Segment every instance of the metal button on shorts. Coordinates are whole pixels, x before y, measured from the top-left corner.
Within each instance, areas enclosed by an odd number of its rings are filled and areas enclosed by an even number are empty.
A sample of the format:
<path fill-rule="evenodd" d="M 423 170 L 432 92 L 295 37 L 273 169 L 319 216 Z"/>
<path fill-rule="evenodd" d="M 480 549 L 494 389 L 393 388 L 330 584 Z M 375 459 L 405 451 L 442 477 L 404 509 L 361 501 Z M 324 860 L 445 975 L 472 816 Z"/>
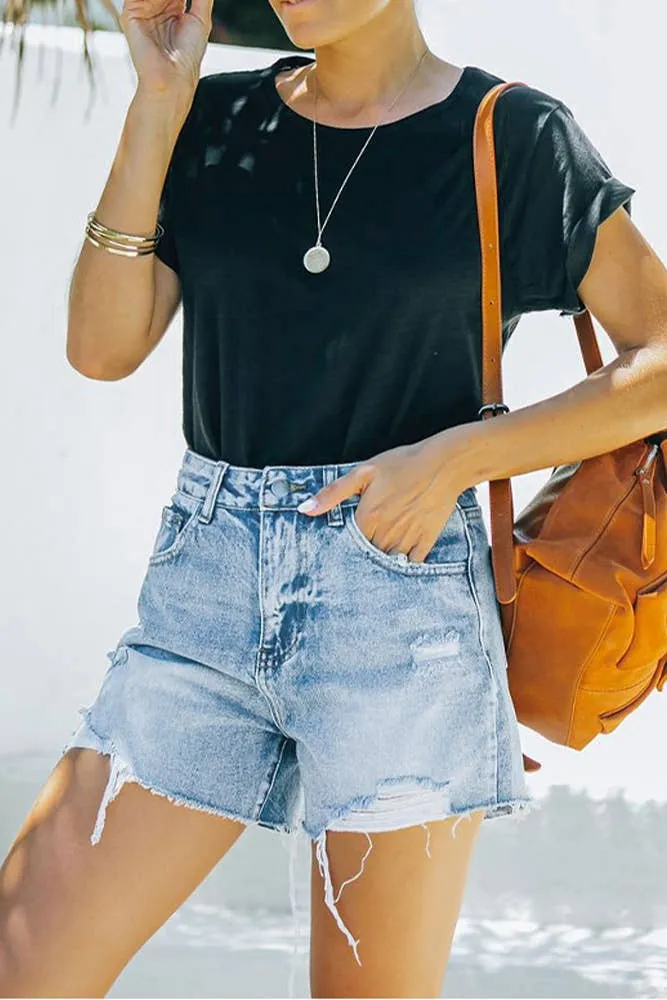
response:
<path fill-rule="evenodd" d="M 281 498 L 287 495 L 290 491 L 290 487 L 286 479 L 282 478 L 280 479 L 276 479 L 270 486 L 271 491 L 277 498 Z"/>

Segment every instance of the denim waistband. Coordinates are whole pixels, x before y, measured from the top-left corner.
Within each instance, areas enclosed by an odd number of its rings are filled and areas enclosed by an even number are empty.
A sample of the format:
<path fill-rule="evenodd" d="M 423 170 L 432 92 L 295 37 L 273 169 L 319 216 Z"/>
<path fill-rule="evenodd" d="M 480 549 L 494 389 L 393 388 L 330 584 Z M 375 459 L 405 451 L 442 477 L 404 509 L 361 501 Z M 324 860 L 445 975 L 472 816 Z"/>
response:
<path fill-rule="evenodd" d="M 303 501 L 364 462 L 333 463 L 318 465 L 269 465 L 259 468 L 236 466 L 224 460 L 216 461 L 186 448 L 177 479 L 177 486 L 180 491 L 192 496 L 205 499 L 204 514 L 209 514 L 215 505 L 271 510 L 295 508 Z M 464 507 L 478 507 L 477 488 L 471 485 L 458 496 L 458 503 Z M 358 502 L 359 494 L 355 493 L 341 502 L 340 506 L 353 506 Z"/>

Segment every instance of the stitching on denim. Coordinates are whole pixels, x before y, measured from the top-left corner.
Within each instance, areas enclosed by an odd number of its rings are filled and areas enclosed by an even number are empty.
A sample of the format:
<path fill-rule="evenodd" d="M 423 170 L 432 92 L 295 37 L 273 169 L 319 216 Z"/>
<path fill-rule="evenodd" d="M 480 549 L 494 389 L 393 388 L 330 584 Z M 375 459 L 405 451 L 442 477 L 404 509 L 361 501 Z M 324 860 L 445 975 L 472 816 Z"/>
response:
<path fill-rule="evenodd" d="M 256 820 L 261 819 L 263 812 L 275 783 L 287 744 L 287 737 L 283 737 L 279 753 L 269 780 L 268 787 L 262 799 L 261 804 L 258 802 L 255 807 L 255 816 Z"/>
<path fill-rule="evenodd" d="M 258 552 L 257 569 L 257 596 L 259 609 L 260 625 L 260 632 L 257 652 L 255 660 L 254 677 L 256 684 L 258 684 L 260 661 L 260 655 L 264 647 L 265 627 L 265 621 L 263 595 L 264 567 L 263 568 L 264 552 L 264 519 L 260 510 L 259 525 Z"/>
<path fill-rule="evenodd" d="M 469 525 L 464 517 L 463 524 L 468 546 L 468 554 L 467 573 L 469 586 L 476 608 L 478 624 L 478 639 L 490 676 L 492 691 L 492 742 L 494 746 L 494 760 L 496 797 L 498 797 L 500 785 L 499 748 L 498 716 L 499 712 L 498 705 L 500 683 L 486 647 L 483 625 L 483 620 L 481 607 L 474 577 L 474 541 L 471 536 Z"/>
<path fill-rule="evenodd" d="M 188 516 L 184 521 L 181 529 L 170 547 L 158 553 L 149 555 L 148 562 L 148 566 L 157 565 L 170 559 L 181 551 L 185 543 L 186 538 L 191 532 L 203 506 L 204 498 L 198 498 L 193 512 L 188 512 Z M 174 514 L 179 513 L 174 510 Z"/>
<path fill-rule="evenodd" d="M 261 673 L 261 653 L 268 653 L 273 655 L 272 651 L 265 649 L 264 642 L 266 631 L 263 596 L 264 564 L 264 519 L 262 515 L 263 511 L 260 511 L 259 526 L 258 557 L 257 572 L 258 580 L 258 598 L 260 622 L 260 633 L 253 674 L 253 678 L 257 689 L 264 699 L 269 708 L 272 720 L 278 730 L 283 736 L 287 736 L 278 711 L 263 680 Z"/>
<path fill-rule="evenodd" d="M 260 693 L 264 698 L 269 708 L 270 713 L 277 730 L 285 737 L 288 735 L 285 730 L 283 721 L 279 710 L 275 703 L 267 685 L 264 682 L 264 678 L 259 674 L 256 679 L 257 686 Z"/>
<path fill-rule="evenodd" d="M 296 511 L 296 505 L 282 505 L 272 503 L 270 508 L 262 507 L 257 503 L 250 503 L 241 498 L 237 503 L 226 502 L 218 498 L 214 506 L 214 510 L 220 508 L 232 511 L 267 511 L 271 513 L 291 511 Z M 353 499 L 349 499 L 341 502 L 337 505 L 345 508 L 353 507 L 357 501 Z M 198 499 L 194 494 L 184 493 L 184 495 L 191 499 Z"/>

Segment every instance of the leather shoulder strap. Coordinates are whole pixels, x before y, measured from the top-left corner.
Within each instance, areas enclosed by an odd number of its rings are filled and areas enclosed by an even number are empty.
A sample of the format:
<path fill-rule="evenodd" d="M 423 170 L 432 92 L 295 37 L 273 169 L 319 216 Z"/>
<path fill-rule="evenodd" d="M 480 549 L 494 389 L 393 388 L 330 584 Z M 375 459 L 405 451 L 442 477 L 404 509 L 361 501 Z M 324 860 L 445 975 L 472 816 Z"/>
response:
<path fill-rule="evenodd" d="M 488 419 L 508 410 L 503 401 L 502 372 L 502 310 L 497 178 L 493 119 L 496 102 L 503 93 L 512 87 L 526 85 L 519 81 L 501 83 L 489 89 L 480 102 L 475 119 L 473 139 L 473 158 L 481 250 L 482 287 L 481 291 L 483 364 L 482 369 L 482 405 L 501 404 L 496 408 L 484 411 L 481 419 Z M 510 479 L 489 481 L 489 495 L 491 523 L 492 560 L 497 596 L 500 603 L 509 604 L 516 598 L 516 578 L 514 568 L 513 503 Z M 590 313 L 585 310 L 573 317 L 581 350 L 588 375 L 603 364 Z"/>

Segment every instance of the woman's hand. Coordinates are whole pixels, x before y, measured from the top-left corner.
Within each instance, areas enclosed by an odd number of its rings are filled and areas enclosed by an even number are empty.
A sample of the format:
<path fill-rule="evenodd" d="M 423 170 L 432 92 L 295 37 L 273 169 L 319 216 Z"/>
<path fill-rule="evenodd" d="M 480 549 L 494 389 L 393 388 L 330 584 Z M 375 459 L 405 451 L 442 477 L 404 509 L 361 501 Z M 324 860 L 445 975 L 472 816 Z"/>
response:
<path fill-rule="evenodd" d="M 355 515 L 361 530 L 374 545 L 390 553 L 404 552 L 411 561 L 423 561 L 455 508 L 457 497 L 468 487 L 476 485 L 466 463 L 466 443 L 458 435 L 455 427 L 413 445 L 400 447 L 379 454 L 328 485 L 297 507 L 299 511 L 314 515 L 324 513 L 346 498 L 358 493 L 362 494 Z M 524 771 L 531 772 L 539 770 L 542 763 L 522 753 Z"/>
<path fill-rule="evenodd" d="M 125 0 L 119 21 L 126 38 L 141 89 L 148 92 L 163 93 L 182 92 L 185 88 L 194 94 L 199 78 L 201 61 L 211 32 L 213 0 L 192 0 L 190 11 L 185 14 L 183 0 Z"/>
<path fill-rule="evenodd" d="M 378 454 L 328 485 L 298 507 L 299 511 L 314 515 L 324 513 L 346 498 L 358 493 L 362 494 L 354 515 L 363 533 L 377 547 L 389 553 L 405 553 L 410 561 L 424 561 L 455 508 L 457 498 L 471 483 L 466 481 L 460 449 L 455 443 L 455 434 L 451 436 L 452 447 L 449 455 L 445 436 L 441 432 L 436 439 L 427 439 L 413 445 L 403 446 Z"/>

